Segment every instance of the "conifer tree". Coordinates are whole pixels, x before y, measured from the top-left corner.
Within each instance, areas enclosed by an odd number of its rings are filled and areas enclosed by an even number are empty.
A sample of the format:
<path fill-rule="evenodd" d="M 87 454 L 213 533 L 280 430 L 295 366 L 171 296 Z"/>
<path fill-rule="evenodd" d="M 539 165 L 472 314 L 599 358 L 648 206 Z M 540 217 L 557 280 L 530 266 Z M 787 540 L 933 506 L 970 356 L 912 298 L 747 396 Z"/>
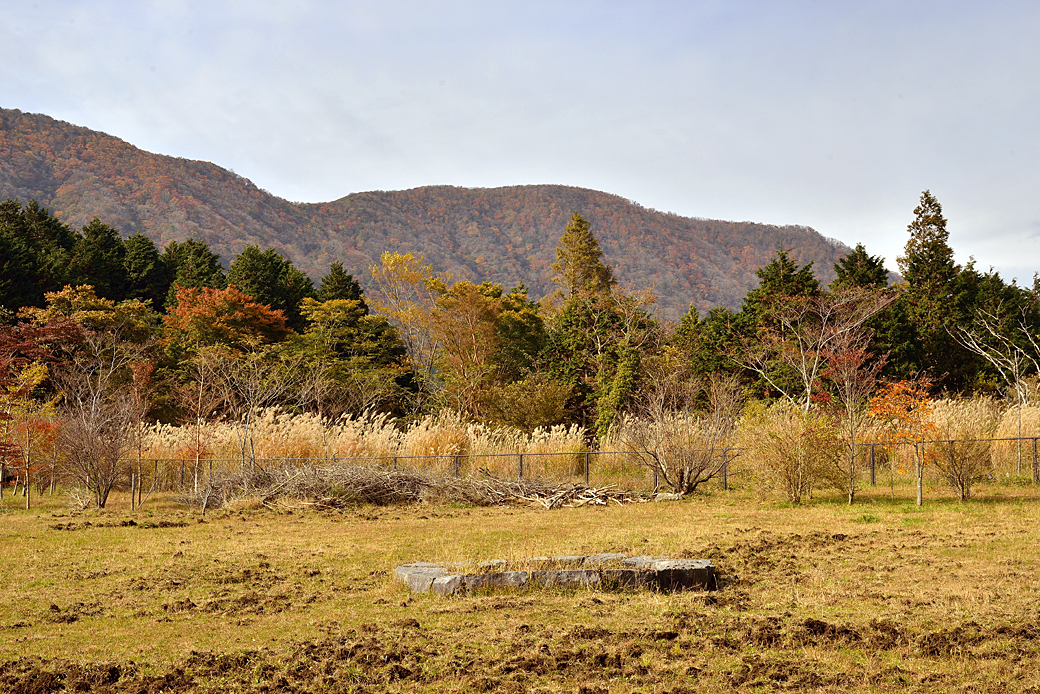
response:
<path fill-rule="evenodd" d="M 342 263 L 337 261 L 330 264 L 329 271 L 322 279 L 317 297 L 319 301 L 340 300 L 358 301 L 360 306 L 368 314 L 368 307 L 364 300 L 363 292 L 359 283 L 352 275 L 345 272 Z"/>
<path fill-rule="evenodd" d="M 138 233 L 125 240 L 124 245 L 126 251 L 124 259 L 124 267 L 126 282 L 126 298 L 130 299 L 151 300 L 153 308 L 161 311 L 170 285 L 170 279 L 165 266 L 154 243 L 148 238 Z"/>
<path fill-rule="evenodd" d="M 302 329 L 304 321 L 300 313 L 300 303 L 305 297 L 315 298 L 313 282 L 292 265 L 291 261 L 272 248 L 261 252 L 257 246 L 249 245 L 234 259 L 227 273 L 227 282 L 261 303 L 283 312 L 288 326 L 296 331 Z"/>
<path fill-rule="evenodd" d="M 83 227 L 82 235 L 77 241 L 72 253 L 72 268 L 75 284 L 88 284 L 94 286 L 97 295 L 115 301 L 120 301 L 126 298 L 124 262 L 126 251 L 118 231 L 95 217 L 89 224 Z"/>
<path fill-rule="evenodd" d="M 595 237 L 591 231 L 591 225 L 580 213 L 574 212 L 564 231 L 556 251 L 557 260 L 550 267 L 559 274 L 552 279 L 569 297 L 580 293 L 599 294 L 607 294 L 616 283 L 612 271 L 603 261 L 603 253 Z"/>
<path fill-rule="evenodd" d="M 920 365 L 929 370 L 944 388 L 956 389 L 962 387 L 967 364 L 975 360 L 949 336 L 963 316 L 955 296 L 957 281 L 961 268 L 954 263 L 952 248 L 948 244 L 947 222 L 937 199 L 927 190 L 922 193 L 919 204 L 914 211 L 915 218 L 908 226 L 909 237 L 904 254 L 897 259 L 899 268 L 906 282 L 905 297 L 907 316 L 920 340 Z"/>
<path fill-rule="evenodd" d="M 882 257 L 872 256 L 867 253 L 862 243 L 856 245 L 853 251 L 839 260 L 834 266 L 837 277 L 828 287 L 833 290 L 839 289 L 862 288 L 883 288 L 887 286 L 887 274 Z"/>
<path fill-rule="evenodd" d="M 223 289 L 228 285 L 220 262 L 220 256 L 212 252 L 206 242 L 190 238 L 182 242 L 171 241 L 165 248 L 162 258 L 172 282 L 166 301 L 168 307 L 176 304 L 176 287 L 199 289 L 206 288 Z"/>

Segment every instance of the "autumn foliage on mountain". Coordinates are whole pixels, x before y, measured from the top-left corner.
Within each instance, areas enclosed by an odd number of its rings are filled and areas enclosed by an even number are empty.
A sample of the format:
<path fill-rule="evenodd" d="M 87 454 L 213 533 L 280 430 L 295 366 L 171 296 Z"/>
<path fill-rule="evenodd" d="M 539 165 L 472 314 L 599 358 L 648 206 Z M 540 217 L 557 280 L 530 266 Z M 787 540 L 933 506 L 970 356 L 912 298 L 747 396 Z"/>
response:
<path fill-rule="evenodd" d="M 148 153 L 114 137 L 39 115 L 0 109 L 0 199 L 34 200 L 75 229 L 97 217 L 127 236 L 140 232 L 162 248 L 171 241 L 202 240 L 227 263 L 250 245 L 280 251 L 313 280 L 323 276 L 333 260 L 368 282 L 368 269 L 385 251 L 422 253 L 436 269 L 478 282 L 490 280 L 509 287 L 524 283 L 534 299 L 550 293 L 555 248 L 566 222 L 576 210 L 589 220 L 622 287 L 652 287 L 658 296 L 655 314 L 676 321 L 692 305 L 703 312 L 714 306 L 736 307 L 758 280 L 755 273 L 782 245 L 798 264 L 810 263 L 825 283 L 833 279 L 832 265 L 850 249 L 805 227 L 688 218 L 651 210 L 616 195 L 560 185 L 531 185 L 478 190 L 436 185 L 409 190 L 354 193 L 331 203 L 296 204 L 275 196 L 217 165 Z"/>

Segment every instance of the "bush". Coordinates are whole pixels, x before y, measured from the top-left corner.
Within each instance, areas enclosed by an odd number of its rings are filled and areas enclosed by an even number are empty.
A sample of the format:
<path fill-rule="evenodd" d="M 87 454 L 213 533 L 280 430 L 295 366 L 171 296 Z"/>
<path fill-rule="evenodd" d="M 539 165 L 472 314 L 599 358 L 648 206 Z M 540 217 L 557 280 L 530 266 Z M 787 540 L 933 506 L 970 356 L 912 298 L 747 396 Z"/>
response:
<path fill-rule="evenodd" d="M 739 438 L 743 451 L 739 465 L 752 473 L 763 488 L 783 494 L 788 501 L 799 504 L 805 496 L 811 496 L 813 488 L 823 481 L 831 481 L 842 489 L 846 481 L 829 479 L 832 471 L 838 469 L 833 460 L 842 454 L 842 442 L 836 429 L 824 418 L 812 412 L 806 412 L 787 402 L 779 402 L 767 408 L 759 402 L 747 409 L 740 423 Z"/>

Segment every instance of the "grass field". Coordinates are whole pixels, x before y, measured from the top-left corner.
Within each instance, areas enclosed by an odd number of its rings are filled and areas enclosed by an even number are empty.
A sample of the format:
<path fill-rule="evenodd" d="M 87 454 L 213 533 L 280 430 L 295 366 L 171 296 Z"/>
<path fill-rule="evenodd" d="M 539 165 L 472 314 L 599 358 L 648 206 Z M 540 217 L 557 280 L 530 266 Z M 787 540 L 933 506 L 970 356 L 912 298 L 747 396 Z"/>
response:
<path fill-rule="evenodd" d="M 910 488 L 868 490 L 853 508 L 834 496 L 793 508 L 718 489 L 680 502 L 553 510 L 438 506 L 362 507 L 345 511 L 276 511 L 244 505 L 201 516 L 166 499 L 150 500 L 142 511 L 130 512 L 116 496 L 107 510 L 70 515 L 64 500 L 43 498 L 32 512 L 17 509 L 20 500 L 5 496 L 0 522 L 0 691 L 226 692 L 475 691 L 667 692 L 806 690 L 825 691 L 1040 691 L 1040 489 L 1026 486 L 979 486 L 976 499 L 964 504 L 933 488 L 923 510 L 912 505 Z M 720 591 L 669 594 L 575 590 L 442 598 L 409 594 L 390 578 L 395 565 L 410 562 L 608 552 L 712 558 L 724 580 Z"/>

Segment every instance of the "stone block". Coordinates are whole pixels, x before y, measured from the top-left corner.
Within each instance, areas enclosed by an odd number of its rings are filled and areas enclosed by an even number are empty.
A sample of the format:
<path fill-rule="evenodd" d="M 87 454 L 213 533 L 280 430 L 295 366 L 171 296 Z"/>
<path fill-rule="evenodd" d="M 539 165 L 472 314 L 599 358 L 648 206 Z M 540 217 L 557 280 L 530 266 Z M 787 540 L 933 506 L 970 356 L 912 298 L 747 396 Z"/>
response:
<path fill-rule="evenodd" d="M 461 577 L 467 590 L 471 592 L 481 590 L 512 589 L 523 588 L 529 581 L 529 572 L 523 571 L 509 571 L 480 574 L 472 574 Z"/>
<path fill-rule="evenodd" d="M 600 584 L 600 572 L 595 569 L 571 569 L 567 570 L 557 570 L 531 571 L 531 583 L 549 587 L 562 587 L 591 586 Z"/>

